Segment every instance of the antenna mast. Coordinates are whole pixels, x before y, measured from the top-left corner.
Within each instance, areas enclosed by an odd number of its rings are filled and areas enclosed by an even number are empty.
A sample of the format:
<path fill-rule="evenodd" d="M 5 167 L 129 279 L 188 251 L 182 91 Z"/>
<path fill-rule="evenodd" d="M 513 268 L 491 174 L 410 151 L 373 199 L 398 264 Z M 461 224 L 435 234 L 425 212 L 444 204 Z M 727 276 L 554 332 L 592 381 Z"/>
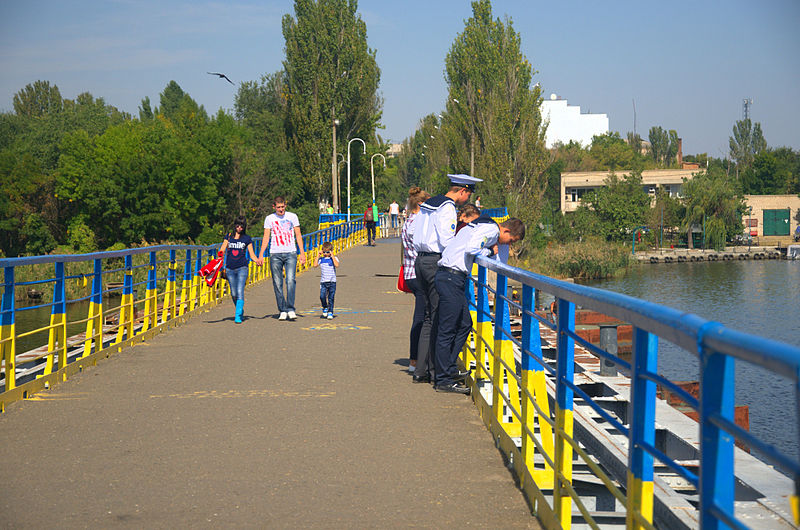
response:
<path fill-rule="evenodd" d="M 753 103 L 753 99 L 751 98 L 744 98 L 743 101 L 743 120 L 749 120 L 750 118 L 750 107 L 751 107 Z"/>

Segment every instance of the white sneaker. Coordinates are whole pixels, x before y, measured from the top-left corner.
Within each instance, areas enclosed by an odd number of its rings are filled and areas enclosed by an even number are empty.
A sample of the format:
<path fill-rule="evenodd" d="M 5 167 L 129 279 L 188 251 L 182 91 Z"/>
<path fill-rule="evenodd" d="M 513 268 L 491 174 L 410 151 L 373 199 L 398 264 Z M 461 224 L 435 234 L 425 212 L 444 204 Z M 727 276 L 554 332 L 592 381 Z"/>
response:
<path fill-rule="evenodd" d="M 295 320 L 297 317 L 296 313 L 293 311 L 289 311 L 288 314 L 288 319 L 291 320 Z"/>
<path fill-rule="evenodd" d="M 416 368 L 415 366 L 409 365 L 407 371 L 410 373 L 414 373 Z"/>
<path fill-rule="evenodd" d="M 327 315 L 327 319 L 332 319 L 334 318 L 334 314 L 333 313 L 330 313 Z"/>
<path fill-rule="evenodd" d="M 287 314 L 286 312 L 281 312 L 279 316 L 278 320 L 287 320 L 288 315 Z"/>
<path fill-rule="evenodd" d="M 323 310 L 322 315 L 323 318 L 326 318 L 328 314 L 327 310 Z"/>

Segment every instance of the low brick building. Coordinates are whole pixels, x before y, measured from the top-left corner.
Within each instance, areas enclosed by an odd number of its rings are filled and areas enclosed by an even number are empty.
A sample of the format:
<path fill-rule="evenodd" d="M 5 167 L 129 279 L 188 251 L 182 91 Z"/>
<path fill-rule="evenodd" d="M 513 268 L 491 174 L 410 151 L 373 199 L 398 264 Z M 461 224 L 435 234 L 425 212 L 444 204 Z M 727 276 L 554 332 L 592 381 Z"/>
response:
<path fill-rule="evenodd" d="M 791 236 L 795 231 L 798 224 L 795 217 L 800 207 L 800 198 L 796 195 L 744 195 L 745 201 L 750 210 L 743 216 L 743 223 L 750 235 L 756 237 L 770 237 L 775 236 L 780 237 Z"/>

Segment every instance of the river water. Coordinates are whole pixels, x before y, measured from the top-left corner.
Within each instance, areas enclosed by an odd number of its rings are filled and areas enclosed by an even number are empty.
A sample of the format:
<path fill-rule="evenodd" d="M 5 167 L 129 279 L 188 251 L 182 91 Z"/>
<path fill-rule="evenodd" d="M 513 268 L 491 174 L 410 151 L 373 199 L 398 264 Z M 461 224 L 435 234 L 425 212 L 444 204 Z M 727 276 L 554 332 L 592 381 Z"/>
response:
<path fill-rule="evenodd" d="M 731 328 L 795 345 L 800 345 L 800 261 L 769 260 L 640 265 L 633 268 L 622 278 L 592 281 L 589 285 L 625 294 L 696 314 L 707 319 L 717 321 Z M 788 455 L 798 458 L 798 414 L 795 402 L 795 390 L 789 381 L 748 363 L 736 361 L 736 405 L 749 405 L 751 432 L 761 439 L 773 443 Z M 698 361 L 694 355 L 659 339 L 659 373 L 673 380 L 698 380 Z"/>

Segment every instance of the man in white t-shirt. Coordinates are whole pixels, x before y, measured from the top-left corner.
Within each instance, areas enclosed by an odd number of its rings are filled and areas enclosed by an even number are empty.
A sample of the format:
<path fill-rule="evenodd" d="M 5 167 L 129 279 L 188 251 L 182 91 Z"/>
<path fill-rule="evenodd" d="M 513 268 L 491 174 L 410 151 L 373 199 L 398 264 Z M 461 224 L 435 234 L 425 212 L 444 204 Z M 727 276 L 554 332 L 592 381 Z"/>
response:
<path fill-rule="evenodd" d="M 296 320 L 295 303 L 295 278 L 297 262 L 304 264 L 306 260 L 302 236 L 297 215 L 291 212 L 286 211 L 286 200 L 281 196 L 274 198 L 273 205 L 275 212 L 267 216 L 264 223 L 264 235 L 258 258 L 263 258 L 268 242 L 270 250 L 269 258 L 271 274 L 278 308 L 280 314 L 278 320 Z M 284 297 L 283 283 L 284 271 L 286 279 L 286 296 Z"/>
<path fill-rule="evenodd" d="M 399 206 L 394 200 L 389 207 L 389 212 L 391 216 L 392 228 L 396 228 L 398 226 Z"/>

